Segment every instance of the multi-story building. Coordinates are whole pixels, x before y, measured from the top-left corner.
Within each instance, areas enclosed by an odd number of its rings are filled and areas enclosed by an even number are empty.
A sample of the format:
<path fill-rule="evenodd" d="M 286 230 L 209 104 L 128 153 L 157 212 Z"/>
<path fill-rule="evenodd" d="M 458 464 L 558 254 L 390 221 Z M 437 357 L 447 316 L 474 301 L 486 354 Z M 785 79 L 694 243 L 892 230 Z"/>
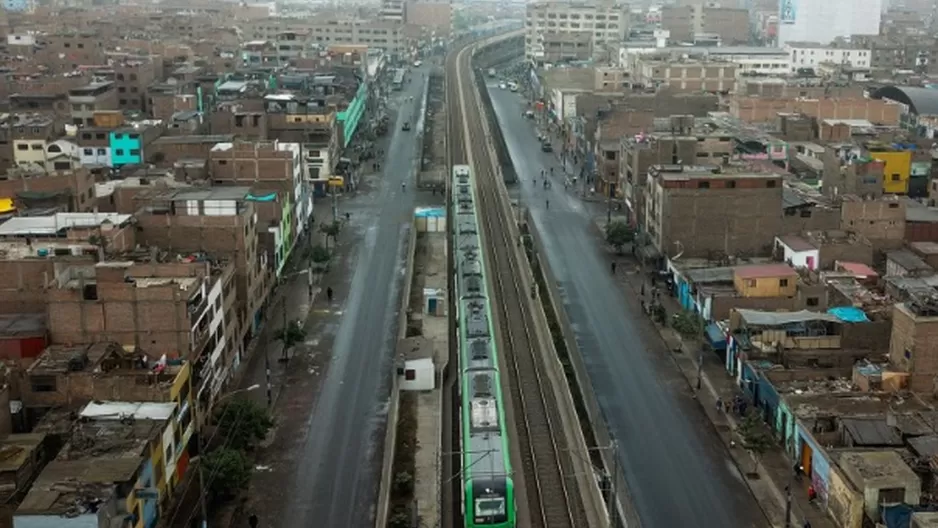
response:
<path fill-rule="evenodd" d="M 104 40 L 100 34 L 92 32 L 65 32 L 57 34 L 43 35 L 42 40 L 43 47 L 40 60 L 53 73 L 71 72 L 79 69 L 79 66 L 100 66 L 106 64 Z"/>
<path fill-rule="evenodd" d="M 588 39 L 588 47 L 594 56 L 616 57 L 620 43 L 628 36 L 628 24 L 629 12 L 627 6 L 608 1 L 591 3 L 577 2 L 562 2 L 540 0 L 526 4 L 525 59 L 538 64 L 548 63 L 549 50 L 547 44 L 565 42 L 580 43 L 585 49 Z M 554 36 L 558 34 L 574 34 L 574 36 L 565 38 Z"/>
<path fill-rule="evenodd" d="M 791 73 L 796 72 L 801 69 L 813 69 L 823 64 L 832 64 L 868 70 L 871 66 L 871 50 L 867 48 L 858 48 L 854 46 L 845 47 L 839 44 L 822 44 L 815 42 L 804 42 L 788 41 L 783 48 L 789 53 Z"/>
<path fill-rule="evenodd" d="M 8 128 L 12 138 L 13 156 L 14 164 L 18 167 L 26 169 L 34 169 L 49 170 L 48 162 L 47 149 L 59 134 L 54 119 L 45 115 L 27 115 L 18 117 Z"/>
<path fill-rule="evenodd" d="M 864 35 L 856 35 L 851 37 L 851 45 L 870 50 L 870 69 L 883 71 L 890 74 L 895 70 L 909 70 L 931 74 L 938 73 L 938 39 L 925 35 L 906 36 Z"/>
<path fill-rule="evenodd" d="M 109 526 L 125 524 L 128 519 L 138 519 L 138 526 L 155 526 L 162 514 L 168 513 L 169 499 L 189 466 L 189 444 L 195 430 L 190 390 L 181 387 L 176 401 L 137 403 L 133 402 L 99 401 L 88 403 L 78 412 L 74 427 L 57 440 L 65 443 L 57 455 L 40 473 L 13 515 L 13 524 L 26 526 L 47 522 L 65 528 L 84 526 Z M 70 422 L 66 416 L 56 416 L 59 421 Z"/>
<path fill-rule="evenodd" d="M 79 126 L 94 126 L 94 112 L 115 110 L 119 108 L 117 93 L 113 81 L 106 82 L 94 82 L 82 87 L 69 90 L 69 102 L 71 109 L 72 124 Z"/>
<path fill-rule="evenodd" d="M 224 185 L 250 185 L 257 191 L 274 191 L 287 193 L 295 208 L 291 221 L 293 240 L 286 240 L 287 247 L 292 247 L 296 237 L 306 232 L 310 227 L 309 223 L 312 215 L 312 193 L 306 180 L 308 176 L 305 164 L 302 159 L 302 148 L 300 143 L 273 141 L 262 142 L 241 142 L 217 144 L 210 152 L 208 169 L 213 183 Z"/>
<path fill-rule="evenodd" d="M 388 54 L 399 55 L 405 51 L 405 41 L 402 24 L 391 20 L 371 20 L 354 18 L 344 19 L 333 19 L 309 17 L 297 18 L 269 18 L 256 20 L 244 29 L 245 36 L 253 40 L 265 40 L 273 42 L 277 40 L 277 35 L 286 31 L 307 34 L 310 43 L 324 45 L 349 44 L 364 45 L 385 50 Z"/>
<path fill-rule="evenodd" d="M 145 125 L 119 128 L 108 133 L 111 156 L 111 166 L 118 167 L 125 165 L 138 165 L 147 161 L 147 147 L 162 134 L 162 130 L 159 126 Z"/>
<path fill-rule="evenodd" d="M 784 76 L 790 73 L 790 54 L 782 48 L 743 46 L 673 46 L 662 48 L 654 47 L 638 48 L 634 47 L 622 48 L 619 55 L 619 65 L 627 71 L 634 72 L 637 62 L 643 55 L 682 57 L 732 63 L 737 65 L 736 72 L 737 76 Z"/>
<path fill-rule="evenodd" d="M 633 74 L 633 85 L 649 88 L 667 85 L 673 93 L 700 92 L 725 93 L 735 90 L 737 65 L 731 62 L 687 59 L 680 57 L 649 55 L 642 55 L 635 60 Z"/>
<path fill-rule="evenodd" d="M 146 56 L 144 57 L 128 57 L 113 65 L 114 77 L 118 100 L 118 106 L 120 110 L 142 112 L 148 111 L 147 103 L 148 99 L 147 90 L 149 85 L 160 78 L 162 74 L 162 63 L 159 57 Z"/>
<path fill-rule="evenodd" d="M 816 41 L 825 44 L 831 42 L 839 37 L 849 37 L 853 35 L 879 35 L 881 26 L 882 0 L 832 0 L 820 2 L 815 0 L 780 0 L 779 11 L 778 45 L 782 45 L 794 41 Z"/>
<path fill-rule="evenodd" d="M 771 252 L 771 242 L 780 230 L 783 191 L 782 176 L 778 171 L 759 172 L 756 166 L 746 163 L 721 165 L 657 165 L 649 168 L 644 197 L 645 227 L 651 242 L 660 255 L 711 258 L 719 255 L 734 256 L 749 256 L 766 255 Z"/>
<path fill-rule="evenodd" d="M 109 135 L 109 130 L 101 128 L 95 128 L 83 127 L 81 131 L 76 135 L 76 139 L 79 149 L 79 153 L 81 165 L 88 168 L 105 167 L 112 167 L 112 162 Z"/>
<path fill-rule="evenodd" d="M 715 38 L 719 43 L 729 45 L 747 44 L 750 40 L 749 17 L 749 10 L 724 7 L 713 7 L 699 2 L 691 5 L 679 6 L 664 6 L 661 11 L 661 27 L 670 32 L 670 39 L 674 42 L 687 42 L 710 41 Z"/>
<path fill-rule="evenodd" d="M 231 261 L 234 265 L 234 281 L 222 284 L 225 303 L 232 292 L 236 294 L 231 316 L 225 316 L 227 340 L 224 355 L 216 360 L 220 373 L 234 372 L 240 364 L 248 342 L 257 330 L 261 320 L 261 307 L 270 287 L 267 253 L 259 251 L 258 240 L 259 225 L 254 202 L 247 200 L 252 190 L 247 187 L 219 187 L 211 188 L 156 189 L 137 194 L 127 209 L 136 211 L 137 239 L 142 245 L 156 246 L 174 253 L 186 252 L 203 253 Z"/>
<path fill-rule="evenodd" d="M 403 0 L 382 0 L 379 14 L 381 19 L 384 20 L 400 24 L 404 23 L 406 16 L 406 2 Z"/>

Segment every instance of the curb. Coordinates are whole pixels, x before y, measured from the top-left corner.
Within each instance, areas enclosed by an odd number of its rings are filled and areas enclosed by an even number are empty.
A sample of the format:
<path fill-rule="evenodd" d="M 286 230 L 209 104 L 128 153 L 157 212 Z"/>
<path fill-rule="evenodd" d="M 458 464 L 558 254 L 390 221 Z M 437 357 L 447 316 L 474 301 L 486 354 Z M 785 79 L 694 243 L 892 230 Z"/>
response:
<path fill-rule="evenodd" d="M 692 373 L 682 367 L 681 363 L 670 348 L 663 332 L 664 327 L 652 321 L 659 338 L 667 350 L 667 355 L 685 380 L 707 422 L 713 429 L 746 486 L 770 527 L 775 525 L 765 505 L 757 497 L 750 480 L 746 475 L 749 471 L 744 470 L 739 456 L 730 448 L 718 426 L 710 416 L 705 405 L 697 395 L 701 392 L 696 387 L 696 373 Z M 760 475 L 760 480 L 765 481 L 779 504 L 784 511 L 786 504 L 786 498 L 773 479 L 767 475 L 764 477 Z M 712 397 L 720 397 L 709 376 L 705 371 L 701 370 L 701 382 Z M 681 353 L 687 356 L 696 365 L 691 353 L 687 350 L 685 340 L 678 335 Z M 725 414 L 731 428 L 730 435 L 736 435 L 737 421 L 732 415 Z M 800 519 L 795 510 L 796 506 L 793 506 L 791 519 L 793 525 L 798 526 L 805 519 Z M 764 473 L 768 474 L 758 457 L 751 457 L 759 469 Z M 639 295 L 631 280 L 627 279 L 626 283 L 634 295 Z M 642 266 L 638 266 L 639 274 L 643 274 Z"/>

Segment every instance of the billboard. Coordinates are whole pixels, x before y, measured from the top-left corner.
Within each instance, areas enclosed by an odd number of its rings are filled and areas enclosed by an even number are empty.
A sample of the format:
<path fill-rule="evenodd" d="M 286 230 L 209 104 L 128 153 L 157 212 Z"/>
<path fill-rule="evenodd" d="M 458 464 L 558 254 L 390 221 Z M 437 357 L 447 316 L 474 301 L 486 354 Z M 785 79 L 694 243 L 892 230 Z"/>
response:
<path fill-rule="evenodd" d="M 796 0 L 780 0 L 779 17 L 780 23 L 785 24 L 794 24 L 796 21 Z"/>

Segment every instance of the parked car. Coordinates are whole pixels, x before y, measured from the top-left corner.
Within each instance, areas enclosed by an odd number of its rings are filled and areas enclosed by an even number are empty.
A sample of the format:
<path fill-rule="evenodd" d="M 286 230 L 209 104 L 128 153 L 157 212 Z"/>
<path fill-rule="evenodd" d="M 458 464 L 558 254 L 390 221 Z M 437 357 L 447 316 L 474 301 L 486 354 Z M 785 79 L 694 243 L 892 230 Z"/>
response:
<path fill-rule="evenodd" d="M 410 131 L 411 129 L 411 127 L 409 121 L 405 121 L 402 126 L 402 130 L 405 131 Z"/>
<path fill-rule="evenodd" d="M 500 84 L 499 82 L 499 88 L 503 90 L 507 89 L 508 86 L 507 85 L 505 82 L 501 82 Z"/>
<path fill-rule="evenodd" d="M 550 141 L 546 140 L 541 142 L 541 148 L 542 152 L 546 152 L 548 153 L 553 151 L 552 145 Z"/>

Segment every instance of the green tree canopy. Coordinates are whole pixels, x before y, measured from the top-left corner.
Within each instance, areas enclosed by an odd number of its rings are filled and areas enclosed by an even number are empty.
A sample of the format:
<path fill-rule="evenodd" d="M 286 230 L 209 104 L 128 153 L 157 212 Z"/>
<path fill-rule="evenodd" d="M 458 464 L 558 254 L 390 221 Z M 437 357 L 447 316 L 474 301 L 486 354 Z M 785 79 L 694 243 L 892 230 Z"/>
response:
<path fill-rule="evenodd" d="M 225 439 L 226 445 L 233 449 L 250 450 L 266 437 L 267 433 L 273 427 L 274 422 L 269 413 L 263 406 L 247 398 L 233 398 L 215 409 L 214 423 L 219 429 L 218 436 Z"/>
<path fill-rule="evenodd" d="M 213 496 L 224 499 L 234 497 L 238 492 L 247 488 L 252 474 L 252 464 L 248 457 L 241 450 L 224 447 L 216 450 L 206 455 L 204 460 L 208 490 Z"/>
<path fill-rule="evenodd" d="M 621 253 L 624 246 L 634 240 L 635 235 L 634 231 L 626 222 L 620 221 L 613 221 L 606 225 L 605 232 L 606 242 L 610 245 L 615 248 L 618 253 Z"/>

